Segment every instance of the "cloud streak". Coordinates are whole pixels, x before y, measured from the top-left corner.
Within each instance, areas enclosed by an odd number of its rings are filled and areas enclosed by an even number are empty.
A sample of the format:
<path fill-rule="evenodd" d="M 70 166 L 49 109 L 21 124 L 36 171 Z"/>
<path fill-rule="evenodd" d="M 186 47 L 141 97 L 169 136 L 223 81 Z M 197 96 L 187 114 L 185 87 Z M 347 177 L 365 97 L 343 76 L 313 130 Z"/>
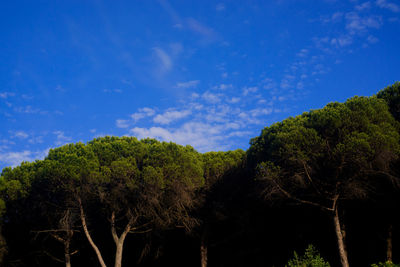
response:
<path fill-rule="evenodd" d="M 390 2 L 389 2 L 386 0 L 377 0 L 376 3 L 377 6 L 384 9 L 387 9 L 393 12 L 398 13 L 400 12 L 400 6 L 397 4 Z"/>
<path fill-rule="evenodd" d="M 49 149 L 46 149 L 42 151 L 33 151 L 27 150 L 14 152 L 10 152 L 0 153 L 0 161 L 6 164 L 7 165 L 14 167 L 20 164 L 25 161 L 31 162 L 37 159 L 42 159 L 46 156 L 47 156 Z"/>
<path fill-rule="evenodd" d="M 201 81 L 197 80 L 191 80 L 193 81 L 182 82 L 178 82 L 175 87 L 178 88 L 184 88 L 184 89 L 196 87 L 199 83 Z"/>
<path fill-rule="evenodd" d="M 264 80 L 259 85 L 253 86 L 246 86 L 239 90 L 233 91 L 223 90 L 220 85 L 214 87 L 201 93 L 193 92 L 187 93 L 192 96 L 186 101 L 177 106 L 160 110 L 153 108 L 143 108 L 132 114 L 130 119 L 120 119 L 116 120 L 117 127 L 125 130 L 127 135 L 137 136 L 140 139 L 149 137 L 158 139 L 164 141 L 171 141 L 183 145 L 191 145 L 198 150 L 202 152 L 214 150 L 225 150 L 235 148 L 238 138 L 249 138 L 256 134 L 255 129 L 258 133 L 260 125 L 265 126 L 268 118 L 274 114 L 287 111 L 284 101 L 289 98 L 280 95 L 278 91 L 273 94 L 268 90 L 264 89 L 266 94 L 272 94 L 269 98 L 262 98 L 260 94 L 256 95 L 263 88 Z M 223 87 L 236 88 L 232 85 L 224 85 Z M 274 106 L 279 104 L 280 108 Z M 142 121 L 143 117 L 148 119 Z M 268 82 L 276 84 L 269 80 Z"/>
<path fill-rule="evenodd" d="M 163 72 L 171 71 L 173 64 L 171 57 L 162 49 L 158 47 L 153 48 L 153 50 L 155 53 L 158 63 L 159 69 Z"/>
<path fill-rule="evenodd" d="M 159 115 L 155 116 L 153 120 L 155 123 L 164 124 L 164 125 L 169 124 L 175 121 L 186 117 L 190 115 L 192 111 L 188 110 L 183 110 L 181 111 L 173 110 L 171 111 L 166 111 L 166 112 L 162 114 L 157 114 Z"/>

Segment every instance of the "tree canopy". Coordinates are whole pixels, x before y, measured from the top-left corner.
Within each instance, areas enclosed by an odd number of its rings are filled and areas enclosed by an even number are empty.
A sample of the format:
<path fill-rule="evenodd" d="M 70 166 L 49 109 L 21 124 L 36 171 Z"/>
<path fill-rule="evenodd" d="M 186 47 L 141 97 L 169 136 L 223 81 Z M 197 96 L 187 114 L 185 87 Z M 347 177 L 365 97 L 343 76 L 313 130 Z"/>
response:
<path fill-rule="evenodd" d="M 362 266 L 385 261 L 400 261 L 397 244 L 399 223 L 395 215 L 400 203 L 398 192 L 400 183 L 400 111 L 399 82 L 370 97 L 353 97 L 343 103 L 333 102 L 321 109 L 313 110 L 265 127 L 258 136 L 250 140 L 250 148 L 246 151 L 241 150 L 198 153 L 193 147 L 149 139 L 138 140 L 134 137 L 100 137 L 85 143 L 80 142 L 51 149 L 45 159 L 3 169 L 0 178 L 0 266 L 112 266 L 134 265 L 143 266 L 191 266 L 199 263 L 203 266 L 278 266 L 302 264 L 324 266 L 348 265 Z M 324 260 L 311 249 L 306 250 L 305 256 L 288 261 L 292 251 L 302 249 L 313 241 L 320 245 Z M 361 246 L 370 253 L 357 252 Z M 332 253 L 334 248 L 340 253 Z"/>

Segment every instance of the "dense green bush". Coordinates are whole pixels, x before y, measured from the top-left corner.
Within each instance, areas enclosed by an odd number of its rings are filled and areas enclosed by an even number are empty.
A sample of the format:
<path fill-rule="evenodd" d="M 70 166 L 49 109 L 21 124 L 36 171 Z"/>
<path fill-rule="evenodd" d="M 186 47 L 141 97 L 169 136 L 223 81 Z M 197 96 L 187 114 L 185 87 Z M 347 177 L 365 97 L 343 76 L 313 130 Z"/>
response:
<path fill-rule="evenodd" d="M 309 245 L 305 251 L 304 255 L 299 257 L 297 253 L 295 251 L 294 254 L 294 258 L 290 260 L 286 266 L 287 267 L 330 267 L 330 264 L 323 259 L 313 245 Z"/>

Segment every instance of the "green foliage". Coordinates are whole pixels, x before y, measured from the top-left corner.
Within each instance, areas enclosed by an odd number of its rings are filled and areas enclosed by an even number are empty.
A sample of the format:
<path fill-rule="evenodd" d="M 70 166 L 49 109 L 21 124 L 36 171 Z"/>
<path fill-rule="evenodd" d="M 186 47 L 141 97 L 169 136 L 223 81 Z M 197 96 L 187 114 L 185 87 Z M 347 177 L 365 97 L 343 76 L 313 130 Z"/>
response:
<path fill-rule="evenodd" d="M 354 97 L 343 103 L 332 103 L 321 109 L 308 112 L 296 117 L 285 120 L 264 129 L 259 137 L 252 139 L 248 154 L 250 165 L 255 166 L 267 162 L 257 168 L 263 171 L 258 173 L 261 178 L 279 184 L 281 188 L 310 189 L 309 193 L 313 193 L 313 191 L 328 192 L 324 197 L 331 198 L 330 192 L 346 197 L 355 196 L 360 197 L 366 195 L 361 184 L 365 182 L 365 178 L 379 172 L 389 172 L 389 163 L 397 159 L 400 150 L 398 125 L 390 113 L 385 102 L 375 97 Z"/>
<path fill-rule="evenodd" d="M 303 256 L 299 256 L 295 251 L 294 254 L 294 258 L 290 260 L 289 261 L 285 266 L 288 267 L 330 267 L 330 264 L 323 259 L 313 245 L 309 245 L 305 251 L 304 255 Z"/>
<path fill-rule="evenodd" d="M 400 82 L 397 82 L 392 85 L 385 88 L 379 92 L 377 93 L 377 97 L 380 98 L 384 99 L 387 103 L 389 107 L 390 111 L 395 118 L 396 120 L 400 121 Z"/>
<path fill-rule="evenodd" d="M 224 175 L 229 171 L 235 168 L 240 167 L 243 161 L 245 154 L 244 150 L 238 149 L 238 150 L 223 152 L 207 152 L 202 155 L 202 159 L 204 166 L 204 174 L 206 186 L 208 189 Z"/>
<path fill-rule="evenodd" d="M 29 163 L 25 162 L 14 168 L 4 168 L 0 177 L 0 218 L 6 227 L 26 225 L 26 233 L 34 229 L 58 229 L 63 215 L 67 211 L 72 213 L 72 227 L 78 227 L 78 202 L 82 201 L 90 227 L 99 228 L 109 224 L 111 214 L 115 215 L 117 232 L 121 232 L 132 217 L 140 230 L 146 230 L 182 227 L 189 229 L 197 222 L 190 217 L 197 213 L 201 219 L 212 218 L 207 212 L 221 209 L 223 194 L 217 197 L 219 185 L 226 191 L 225 177 L 240 176 L 246 159 L 251 170 L 256 170 L 260 179 L 267 180 L 269 184 L 261 190 L 270 194 L 281 193 L 291 198 L 328 207 L 331 200 L 338 196 L 339 201 L 367 196 L 364 190 L 375 190 L 374 184 L 369 182 L 370 177 L 394 177 L 390 172 L 392 162 L 399 159 L 400 147 L 399 125 L 400 113 L 400 82 L 386 88 L 373 97 L 354 97 L 343 103 L 331 103 L 318 110 L 313 110 L 264 128 L 260 136 L 252 139 L 247 153 L 240 149 L 236 151 L 199 153 L 191 147 L 149 139 L 139 140 L 133 137 L 107 137 L 97 138 L 87 143 L 70 144 L 51 150 L 44 160 Z M 301 257 L 294 251 L 294 258 L 285 266 L 292 267 L 324 267 L 329 266 L 311 244 Z M 395 267 L 400 265 L 388 262 L 371 265 L 373 267 Z M 192 211 L 204 201 L 203 212 Z M 0 259 L 5 244 L 0 236 Z"/>
<path fill-rule="evenodd" d="M 380 262 L 376 264 L 372 264 L 371 267 L 400 267 L 400 265 L 399 264 L 395 264 L 389 261 L 385 262 Z"/>

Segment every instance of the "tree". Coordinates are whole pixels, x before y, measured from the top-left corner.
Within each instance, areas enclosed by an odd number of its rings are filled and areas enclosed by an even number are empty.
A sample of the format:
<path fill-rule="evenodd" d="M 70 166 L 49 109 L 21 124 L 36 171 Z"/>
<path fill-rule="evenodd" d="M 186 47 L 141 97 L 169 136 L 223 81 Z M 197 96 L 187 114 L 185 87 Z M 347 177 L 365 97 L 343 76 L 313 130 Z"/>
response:
<path fill-rule="evenodd" d="M 396 122 L 389 112 L 386 104 L 381 100 L 374 97 L 354 97 L 343 103 L 332 103 L 319 110 L 314 110 L 297 117 L 288 119 L 264 129 L 260 136 L 251 140 L 251 146 L 248 152 L 250 164 L 257 167 L 258 177 L 264 181 L 264 193 L 268 198 L 277 195 L 286 197 L 296 202 L 313 206 L 330 213 L 333 219 L 341 263 L 343 267 L 349 266 L 345 241 L 345 234 L 340 215 L 340 205 L 343 200 L 364 198 L 368 195 L 371 177 L 378 175 L 390 176 L 390 163 L 397 158 L 399 150 L 399 135 Z"/>
<path fill-rule="evenodd" d="M 284 267 L 330 267 L 330 264 L 323 259 L 313 245 L 309 245 L 305 251 L 304 255 L 299 257 L 297 253 L 295 251 L 294 254 L 294 258 L 290 260 L 289 260 L 288 264 Z"/>
<path fill-rule="evenodd" d="M 94 212 L 110 222 L 110 228 L 115 247 L 114 266 L 118 267 L 122 266 L 122 255 L 124 242 L 129 233 L 142 233 L 151 231 L 155 227 L 169 227 L 178 225 L 187 228 L 192 227 L 193 220 L 190 218 L 188 210 L 192 207 L 192 197 L 194 190 L 203 185 L 203 172 L 199 154 L 191 146 L 184 147 L 171 143 L 161 143 L 152 139 L 147 139 L 139 141 L 135 138 L 127 138 L 106 137 L 93 140 L 86 145 L 79 143 L 75 145 L 69 145 L 50 151 L 47 160 L 57 162 L 63 169 L 63 175 L 55 174 L 54 179 L 60 183 L 69 195 L 73 197 L 79 210 L 79 215 L 84 233 L 88 241 L 95 252 L 101 266 L 107 266 L 103 254 L 93 238 L 89 228 L 88 220 L 90 220 L 88 211 Z"/>
<path fill-rule="evenodd" d="M 390 111 L 397 121 L 400 121 L 400 82 L 397 82 L 392 85 L 385 88 L 378 92 L 376 96 L 379 98 L 384 99 L 387 103 L 389 107 L 389 111 Z"/>
<path fill-rule="evenodd" d="M 21 237 L 27 234 L 24 223 L 29 221 L 29 217 L 33 216 L 31 211 L 26 209 L 28 205 L 28 197 L 31 190 L 31 184 L 34 179 L 37 168 L 35 163 L 22 162 L 21 165 L 14 168 L 9 167 L 3 168 L 0 178 L 0 219 L 1 217 L 0 227 L 4 232 L 5 238 L 2 237 L 1 248 L 3 255 L 7 254 L 8 258 L 19 259 L 26 256 L 24 253 L 27 245 Z M 21 215 L 24 215 L 25 219 L 18 222 L 14 219 L 21 219 Z M 12 240 L 8 238 L 11 231 L 14 237 Z M 9 221 L 15 223 L 10 229 Z M 11 247 L 16 249 L 11 251 Z"/>
<path fill-rule="evenodd" d="M 63 246 L 64 260 L 60 259 L 49 252 L 44 252 L 54 260 L 58 262 L 64 262 L 66 267 L 71 267 L 71 256 L 77 253 L 79 250 L 71 251 L 71 246 L 74 235 L 77 231 L 77 223 L 79 219 L 77 208 L 72 195 L 63 187 L 67 184 L 71 174 L 68 170 L 68 164 L 62 164 L 57 161 L 45 159 L 37 162 L 38 168 L 35 179 L 32 183 L 32 188 L 30 201 L 35 204 L 38 215 L 41 219 L 40 228 L 32 231 L 38 236 L 43 234 L 48 235 Z"/>
<path fill-rule="evenodd" d="M 222 181 L 222 179 L 238 168 L 242 167 L 242 165 L 245 154 L 243 150 L 239 149 L 234 151 L 220 152 L 208 152 L 203 154 L 202 158 L 204 166 L 204 171 L 205 185 L 198 191 L 197 198 L 201 200 L 200 211 L 201 231 L 200 236 L 200 253 L 201 267 L 206 267 L 208 260 L 208 245 L 209 229 L 211 222 L 214 218 L 220 204 L 217 199 L 213 196 L 212 192 L 215 186 Z"/>
<path fill-rule="evenodd" d="M 385 100 L 389 107 L 389 110 L 396 120 L 400 122 L 400 82 L 397 82 L 392 85 L 385 88 L 378 92 L 376 96 L 381 99 Z M 393 221 L 391 220 L 388 226 L 388 232 L 386 240 L 387 240 L 387 255 L 386 259 L 388 262 L 392 262 L 393 255 L 392 246 L 393 225 Z M 400 188 L 399 183 L 400 185 L 400 180 L 399 176 L 400 172 L 400 160 L 393 165 L 393 170 L 397 175 L 390 177 L 390 181 L 394 191 L 398 191 Z M 398 192 L 394 192 L 391 199 L 389 204 L 385 203 L 390 206 L 393 206 L 393 198 L 398 200 Z M 387 192 L 384 193 L 387 194 Z"/>

